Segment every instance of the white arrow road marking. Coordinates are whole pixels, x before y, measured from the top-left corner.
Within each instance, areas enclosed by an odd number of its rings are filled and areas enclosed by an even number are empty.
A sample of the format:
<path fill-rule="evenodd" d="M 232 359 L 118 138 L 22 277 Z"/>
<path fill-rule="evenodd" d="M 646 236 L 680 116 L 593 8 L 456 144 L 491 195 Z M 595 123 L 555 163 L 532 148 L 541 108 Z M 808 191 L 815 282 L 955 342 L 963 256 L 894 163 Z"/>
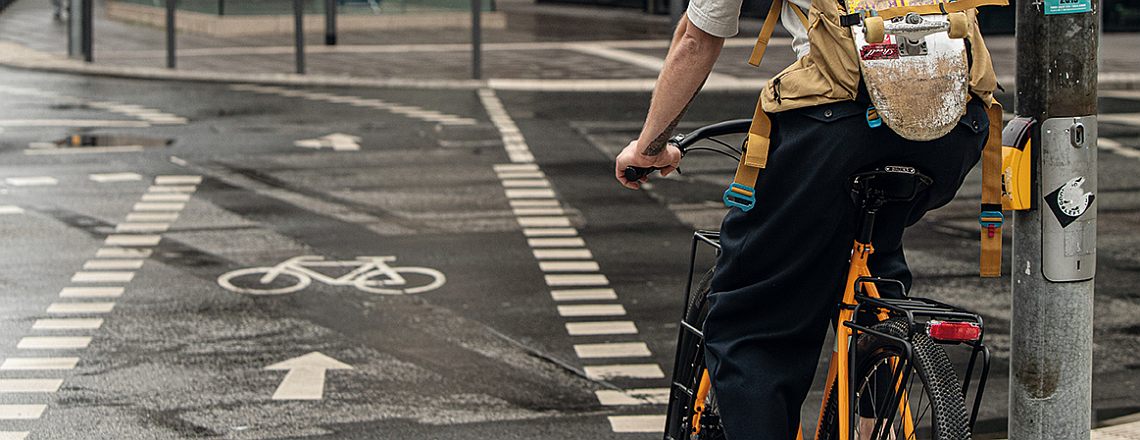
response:
<path fill-rule="evenodd" d="M 310 139 L 298 140 L 294 142 L 295 146 L 303 148 L 311 148 L 315 149 L 330 148 L 336 151 L 355 151 L 360 150 L 359 142 L 361 141 L 361 137 L 340 133 L 332 133 L 316 139 Z"/>
<path fill-rule="evenodd" d="M 265 370 L 287 370 L 288 372 L 272 397 L 273 400 L 322 400 L 325 382 L 326 370 L 353 369 L 355 368 L 319 352 L 312 352 L 307 354 L 265 367 Z"/>

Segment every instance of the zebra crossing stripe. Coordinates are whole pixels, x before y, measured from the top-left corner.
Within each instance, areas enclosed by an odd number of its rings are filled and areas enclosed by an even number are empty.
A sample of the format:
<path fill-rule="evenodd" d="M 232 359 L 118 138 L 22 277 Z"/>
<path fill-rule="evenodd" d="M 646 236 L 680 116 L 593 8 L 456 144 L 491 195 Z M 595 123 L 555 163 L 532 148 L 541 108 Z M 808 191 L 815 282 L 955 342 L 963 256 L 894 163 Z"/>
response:
<path fill-rule="evenodd" d="M 92 337 L 24 337 L 17 343 L 17 348 L 22 349 L 45 349 L 49 350 L 62 349 L 77 349 L 86 348 L 91 342 Z"/>
<path fill-rule="evenodd" d="M 588 317 L 611 316 L 623 316 L 627 313 L 621 304 L 587 304 L 585 305 L 561 305 L 557 306 L 557 310 L 560 316 L 567 317 Z"/>
<path fill-rule="evenodd" d="M 7 420 L 32 419 L 39 419 L 46 409 L 46 405 L 40 404 L 0 404 L 0 419 Z"/>
<path fill-rule="evenodd" d="M 634 405 L 641 405 L 652 404 L 663 405 L 668 403 L 670 392 L 669 388 L 645 388 L 643 389 L 613 390 L 599 390 L 594 392 L 600 404 L 607 406 Z"/>
<path fill-rule="evenodd" d="M 0 365 L 0 370 L 66 370 L 75 368 L 79 359 L 76 357 L 42 357 L 38 358 L 7 358 Z"/>
<path fill-rule="evenodd" d="M 607 321 L 603 322 L 569 322 L 565 324 L 568 334 L 573 336 L 621 335 L 630 334 L 637 334 L 638 330 L 632 321 Z"/>
<path fill-rule="evenodd" d="M 624 415 L 622 416 L 610 416 L 608 417 L 612 430 L 617 433 L 657 433 L 664 432 L 666 417 L 663 415 Z"/>
<path fill-rule="evenodd" d="M 586 344 L 578 344 L 574 345 L 574 350 L 578 357 L 583 359 L 614 358 L 649 357 L 652 353 L 644 342 L 630 342 L 626 343 L 608 343 Z"/>
<path fill-rule="evenodd" d="M 64 381 L 61 379 L 45 379 L 28 378 L 24 379 L 0 379 L 0 393 L 50 393 L 58 391 Z"/>
<path fill-rule="evenodd" d="M 646 379 L 661 379 L 665 377 L 664 373 L 658 364 L 648 363 L 642 364 L 615 364 L 607 365 L 585 366 L 583 369 L 587 376 L 592 379 L 603 380 L 618 378 Z"/>

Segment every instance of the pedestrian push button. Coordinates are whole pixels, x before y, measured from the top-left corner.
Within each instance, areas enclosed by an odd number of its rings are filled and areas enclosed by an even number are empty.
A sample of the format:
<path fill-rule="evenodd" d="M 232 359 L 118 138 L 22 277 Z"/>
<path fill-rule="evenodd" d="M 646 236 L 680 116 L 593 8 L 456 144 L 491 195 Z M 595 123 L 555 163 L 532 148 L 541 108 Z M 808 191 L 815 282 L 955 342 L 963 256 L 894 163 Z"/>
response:
<path fill-rule="evenodd" d="M 736 207 L 746 212 L 752 209 L 755 205 L 756 200 L 754 193 L 755 191 L 753 187 L 733 182 L 730 186 L 724 193 L 723 200 L 727 207 Z"/>

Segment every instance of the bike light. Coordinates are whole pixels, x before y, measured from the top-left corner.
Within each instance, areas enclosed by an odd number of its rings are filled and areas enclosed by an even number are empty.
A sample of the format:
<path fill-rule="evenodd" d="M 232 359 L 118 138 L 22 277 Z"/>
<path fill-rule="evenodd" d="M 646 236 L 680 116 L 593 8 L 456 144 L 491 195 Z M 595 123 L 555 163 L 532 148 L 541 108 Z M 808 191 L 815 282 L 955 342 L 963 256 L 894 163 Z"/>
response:
<path fill-rule="evenodd" d="M 981 326 L 975 323 L 967 322 L 929 321 L 927 325 L 927 333 L 932 339 L 940 341 L 967 342 L 975 341 L 979 339 L 981 335 Z"/>

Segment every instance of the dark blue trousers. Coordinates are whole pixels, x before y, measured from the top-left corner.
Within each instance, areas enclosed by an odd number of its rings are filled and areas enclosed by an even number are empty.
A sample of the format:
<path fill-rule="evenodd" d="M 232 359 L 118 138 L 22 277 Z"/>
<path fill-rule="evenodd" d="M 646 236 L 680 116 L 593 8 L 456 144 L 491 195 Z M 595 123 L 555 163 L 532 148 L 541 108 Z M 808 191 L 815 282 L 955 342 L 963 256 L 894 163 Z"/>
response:
<path fill-rule="evenodd" d="M 866 103 L 850 101 L 773 114 L 773 131 L 769 160 L 756 185 L 757 204 L 749 213 L 733 208 L 723 221 L 721 232 L 722 253 L 711 285 L 710 310 L 705 325 L 706 357 L 728 440 L 790 440 L 796 437 L 802 403 L 810 387 L 829 323 L 836 315 L 856 228 L 856 209 L 849 195 L 851 175 L 881 165 L 909 165 L 934 178 L 934 184 L 909 206 L 895 205 L 882 210 L 876 221 L 870 265 L 874 275 L 902 280 L 909 287 L 911 279 L 901 245 L 903 231 L 929 210 L 948 203 L 979 159 L 987 135 L 989 122 L 983 106 L 974 100 L 956 128 L 942 139 L 926 142 L 907 141 L 883 126 L 871 129 L 865 119 Z"/>

